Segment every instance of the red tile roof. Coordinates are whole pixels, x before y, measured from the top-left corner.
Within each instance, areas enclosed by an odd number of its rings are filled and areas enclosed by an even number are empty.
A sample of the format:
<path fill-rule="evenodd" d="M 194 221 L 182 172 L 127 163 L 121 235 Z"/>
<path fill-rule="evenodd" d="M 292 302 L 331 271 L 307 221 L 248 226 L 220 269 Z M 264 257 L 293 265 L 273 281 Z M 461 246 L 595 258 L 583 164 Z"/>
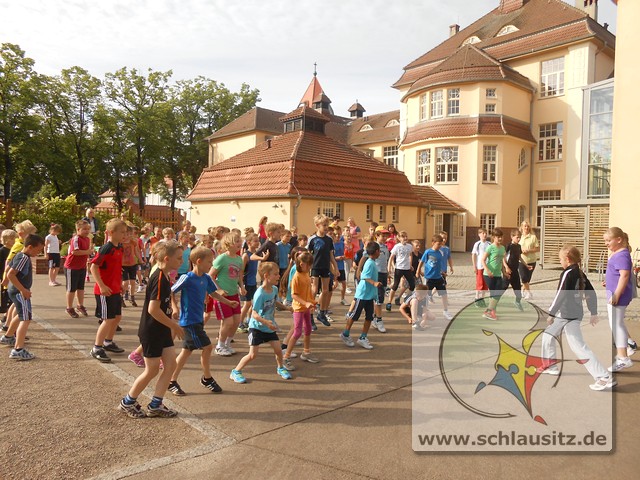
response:
<path fill-rule="evenodd" d="M 532 52 L 531 40 L 535 40 L 536 44 L 532 49 L 547 48 L 587 38 L 597 38 L 613 47 L 615 43 L 615 36 L 598 24 L 583 11 L 572 6 L 561 0 L 528 0 L 523 7 L 505 14 L 501 12 L 499 7 L 493 10 L 456 34 L 441 43 L 431 50 L 405 66 L 403 75 L 393 86 L 398 88 L 410 85 L 430 70 L 427 66 L 432 66 L 455 53 L 467 38 L 477 36 L 481 41 L 474 46 L 486 51 L 499 60 Z M 506 25 L 514 25 L 519 30 L 502 36 L 495 36 Z M 557 32 L 570 25 L 572 26 L 566 32 Z M 573 23 L 579 23 L 580 27 L 574 27 Z M 412 71 L 420 67 L 420 72 Z"/>
<path fill-rule="evenodd" d="M 331 121 L 331 118 L 306 105 L 302 105 L 295 110 L 285 115 L 281 116 L 279 120 L 283 123 L 297 118 L 308 117 L 319 119 L 327 122 Z"/>
<path fill-rule="evenodd" d="M 312 106 L 315 98 L 323 93 L 323 89 L 320 84 L 315 73 L 310 83 L 302 97 L 298 105 L 306 104 L 309 108 Z"/>
<path fill-rule="evenodd" d="M 530 80 L 507 65 L 502 63 L 473 45 L 467 45 L 458 49 L 455 53 L 432 69 L 423 77 L 415 82 L 404 96 L 406 97 L 418 91 L 438 85 L 453 83 L 488 81 L 507 81 L 528 89 L 533 90 Z"/>
<path fill-rule="evenodd" d="M 249 150 L 204 170 L 188 199 L 192 201 L 276 197 L 295 197 L 299 194 L 304 198 L 327 198 L 345 201 L 368 202 L 373 201 L 391 204 L 422 205 L 423 201 L 412 191 L 410 182 L 402 172 L 388 166 L 349 146 L 336 141 L 323 134 L 314 132 L 296 131 L 276 137 L 269 143 L 265 142 Z"/>
<path fill-rule="evenodd" d="M 217 139 L 255 130 L 264 131 L 274 134 L 278 134 L 282 133 L 283 129 L 278 119 L 285 113 L 259 107 L 255 107 L 224 126 L 204 140 Z"/>
<path fill-rule="evenodd" d="M 355 118 L 349 127 L 348 144 L 357 146 L 390 141 L 398 141 L 399 137 L 399 125 L 386 127 L 389 121 L 396 119 L 399 123 L 400 111 L 395 109 L 395 111 Z M 369 125 L 373 128 L 371 130 L 359 131 L 365 125 Z"/>
<path fill-rule="evenodd" d="M 501 115 L 481 115 L 477 117 L 461 117 L 425 122 L 407 129 L 407 133 L 402 143 L 406 145 L 421 141 L 441 138 L 472 137 L 478 135 L 506 135 L 518 138 L 533 143 L 537 143 L 531 132 L 529 124 Z"/>
<path fill-rule="evenodd" d="M 424 185 L 412 185 L 412 189 L 430 208 L 438 210 L 459 211 L 467 210 L 457 203 L 451 200 L 440 192 L 435 187 Z"/>

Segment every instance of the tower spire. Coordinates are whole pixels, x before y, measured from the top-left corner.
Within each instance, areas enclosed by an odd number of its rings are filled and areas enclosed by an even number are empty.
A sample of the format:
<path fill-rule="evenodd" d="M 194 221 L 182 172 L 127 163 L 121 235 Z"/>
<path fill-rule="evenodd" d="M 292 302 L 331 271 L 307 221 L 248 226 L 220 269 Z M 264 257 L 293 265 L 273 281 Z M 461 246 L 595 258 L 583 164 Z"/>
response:
<path fill-rule="evenodd" d="M 315 78 L 317 75 L 317 62 L 314 62 L 314 70 L 313 74 Z"/>

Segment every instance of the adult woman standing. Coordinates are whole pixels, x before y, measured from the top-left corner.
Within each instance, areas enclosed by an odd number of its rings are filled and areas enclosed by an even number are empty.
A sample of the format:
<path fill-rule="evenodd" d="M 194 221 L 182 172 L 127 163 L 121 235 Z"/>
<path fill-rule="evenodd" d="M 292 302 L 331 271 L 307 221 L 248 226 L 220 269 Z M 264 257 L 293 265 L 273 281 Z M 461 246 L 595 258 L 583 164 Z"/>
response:
<path fill-rule="evenodd" d="M 533 298 L 530 288 L 530 281 L 538 259 L 539 246 L 539 242 L 535 234 L 532 232 L 530 223 L 526 220 L 521 223 L 521 231 L 522 235 L 520 243 L 522 250 L 522 261 L 519 266 L 519 272 L 522 283 L 522 291 L 524 300 Z"/>

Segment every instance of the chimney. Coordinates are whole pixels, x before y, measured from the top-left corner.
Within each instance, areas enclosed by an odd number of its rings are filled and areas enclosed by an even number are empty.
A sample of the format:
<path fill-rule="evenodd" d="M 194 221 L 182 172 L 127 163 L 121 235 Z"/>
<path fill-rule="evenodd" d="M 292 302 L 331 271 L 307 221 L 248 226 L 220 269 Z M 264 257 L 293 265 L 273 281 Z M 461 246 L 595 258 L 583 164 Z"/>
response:
<path fill-rule="evenodd" d="M 529 0 L 500 0 L 499 10 L 501 14 L 506 14 L 516 10 L 524 6 L 524 4 Z"/>
<path fill-rule="evenodd" d="M 576 8 L 583 10 L 590 17 L 597 22 L 598 6 L 598 0 L 575 0 L 575 4 Z"/>
<path fill-rule="evenodd" d="M 461 27 L 457 24 L 454 24 L 449 26 L 450 31 L 449 33 L 449 37 L 451 37 L 455 35 L 459 32 L 460 28 Z"/>

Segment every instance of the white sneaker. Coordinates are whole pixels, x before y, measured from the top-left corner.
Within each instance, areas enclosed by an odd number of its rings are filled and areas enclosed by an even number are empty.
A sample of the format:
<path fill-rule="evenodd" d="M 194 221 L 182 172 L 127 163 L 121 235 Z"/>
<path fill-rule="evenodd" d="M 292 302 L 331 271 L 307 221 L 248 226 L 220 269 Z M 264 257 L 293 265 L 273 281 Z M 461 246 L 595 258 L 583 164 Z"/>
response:
<path fill-rule="evenodd" d="M 611 388 L 617 385 L 617 381 L 612 376 L 603 377 L 598 379 L 594 384 L 588 385 L 591 389 L 596 391 L 600 391 Z"/>
<path fill-rule="evenodd" d="M 630 367 L 633 366 L 633 363 L 629 357 L 623 358 L 619 358 L 617 356 L 612 366 L 608 368 L 609 373 L 610 372 L 614 372 L 614 373 Z"/>
<path fill-rule="evenodd" d="M 347 288 L 346 291 L 347 294 L 352 294 L 353 292 L 353 290 L 349 288 Z"/>
<path fill-rule="evenodd" d="M 340 333 L 340 338 L 347 347 L 354 347 L 355 345 L 352 338 L 349 336 L 344 336 L 344 333 Z"/>
<path fill-rule="evenodd" d="M 230 345 L 226 345 L 225 347 L 231 354 L 232 355 L 236 353 L 235 349 L 233 349 Z"/>
<path fill-rule="evenodd" d="M 347 304 L 347 302 L 343 299 L 341 300 L 340 301 L 340 305 L 346 306 Z"/>
<path fill-rule="evenodd" d="M 232 353 L 225 347 L 227 346 L 218 347 L 218 345 L 215 349 L 215 352 L 217 355 L 227 357 L 232 355 Z"/>
<path fill-rule="evenodd" d="M 363 338 L 359 338 L 357 341 L 358 345 L 368 350 L 374 349 L 373 348 L 373 347 L 370 343 L 367 337 Z"/>
<path fill-rule="evenodd" d="M 381 333 L 386 333 L 387 330 L 386 329 L 384 326 L 383 320 L 380 318 L 374 318 L 373 322 L 372 323 L 375 328 Z"/>
<path fill-rule="evenodd" d="M 443 315 L 446 320 L 451 321 L 454 317 L 449 311 L 445 310 L 443 310 Z"/>
<path fill-rule="evenodd" d="M 629 357 L 635 354 L 636 353 L 636 349 L 635 349 L 630 346 L 628 346 L 627 349 L 627 356 L 629 356 Z"/>
<path fill-rule="evenodd" d="M 142 293 L 144 291 L 144 287 L 141 285 L 137 287 L 136 293 Z"/>

